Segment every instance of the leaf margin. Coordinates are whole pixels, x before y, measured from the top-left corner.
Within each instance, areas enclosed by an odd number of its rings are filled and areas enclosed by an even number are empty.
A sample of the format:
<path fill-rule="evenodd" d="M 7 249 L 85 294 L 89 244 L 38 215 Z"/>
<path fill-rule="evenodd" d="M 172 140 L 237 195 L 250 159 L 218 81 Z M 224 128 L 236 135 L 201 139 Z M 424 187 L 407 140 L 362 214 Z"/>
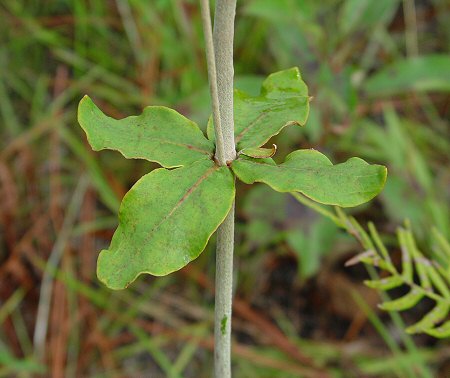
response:
<path fill-rule="evenodd" d="M 196 256 L 185 263 L 180 267 L 170 269 L 165 272 L 160 274 L 153 271 L 142 269 L 139 272 L 135 273 L 132 279 L 128 280 L 126 284 L 119 286 L 111 283 L 112 280 L 107 278 L 101 271 L 101 259 L 105 259 L 105 256 L 117 249 L 117 246 L 112 244 L 119 242 L 120 234 L 116 235 L 123 220 L 124 214 L 123 204 L 125 199 L 130 193 L 133 188 L 136 188 L 136 185 L 141 185 L 143 181 L 151 175 L 160 172 L 171 172 L 178 171 L 182 169 L 188 169 L 188 166 L 173 169 L 159 168 L 155 169 L 140 178 L 126 194 L 123 199 L 120 207 L 118 216 L 119 220 L 119 225 L 115 231 L 108 249 L 104 249 L 99 253 L 97 261 L 97 270 L 96 268 L 97 277 L 107 288 L 114 290 L 120 290 L 125 289 L 131 285 L 140 276 L 146 274 L 154 276 L 164 276 L 170 274 L 183 268 L 188 264 L 198 258 L 205 249 L 207 244 L 212 236 L 225 219 L 231 208 L 236 194 L 235 181 L 232 172 L 226 167 L 217 166 L 212 160 L 211 162 L 210 168 L 216 168 L 216 171 L 221 170 L 230 174 L 231 184 L 232 182 L 231 194 L 227 205 L 227 209 L 223 216 L 219 220 L 218 224 L 210 230 L 204 242 Z M 199 161 L 192 163 L 195 164 L 206 163 L 206 161 Z M 186 191 L 189 192 L 190 188 Z"/>
<path fill-rule="evenodd" d="M 294 151 L 287 155 L 283 163 L 277 165 L 271 158 L 261 159 L 254 159 L 244 156 L 240 157 L 232 162 L 231 167 L 236 176 L 242 181 L 247 184 L 252 184 L 256 182 L 264 183 L 268 185 L 276 191 L 284 193 L 287 192 L 299 192 L 315 202 L 327 205 L 336 205 L 342 207 L 353 207 L 358 206 L 371 200 L 377 196 L 383 189 L 387 178 L 387 168 L 381 165 L 368 163 L 364 160 L 356 157 L 353 157 L 342 163 L 333 164 L 325 155 L 316 150 L 312 149 L 307 150 L 302 149 Z M 273 183 L 266 182 L 266 179 L 261 178 L 257 179 L 253 178 L 247 179 L 243 177 L 236 168 L 236 164 L 239 164 L 244 161 L 259 165 L 264 164 L 274 167 L 280 167 L 294 158 L 297 155 L 308 153 L 318 154 L 316 155 L 331 167 L 335 167 L 341 164 L 345 164 L 351 161 L 358 161 L 370 167 L 379 167 L 381 170 L 381 179 L 379 189 L 366 199 L 361 202 L 357 202 L 350 204 L 346 204 L 320 200 L 311 196 L 311 194 L 298 189 L 292 190 L 281 188 L 277 182 Z"/>
<path fill-rule="evenodd" d="M 77 111 L 77 120 L 86 135 L 89 144 L 94 151 L 110 150 L 118 152 L 127 159 L 140 159 L 156 163 L 165 168 L 174 168 L 181 167 L 199 160 L 212 158 L 214 154 L 214 143 L 208 140 L 195 122 L 191 120 L 175 110 L 171 108 L 163 106 L 146 106 L 139 115 L 132 115 L 120 119 L 116 119 L 105 114 L 88 95 L 84 95 L 79 103 Z M 164 158 L 155 158 L 147 157 L 123 151 L 121 147 L 110 147 L 104 146 L 100 143 L 95 141 L 95 132 L 87 125 L 89 121 L 85 119 L 87 111 L 96 112 L 97 117 L 101 117 L 108 122 L 118 123 L 133 119 L 137 119 L 152 111 L 162 111 L 177 117 L 185 122 L 183 127 L 189 127 L 205 140 L 198 140 L 204 143 L 209 143 L 210 151 L 204 150 L 200 153 L 198 159 L 190 160 L 183 163 L 176 164 L 164 162 Z M 196 149 L 191 146 L 186 144 L 188 150 Z"/>

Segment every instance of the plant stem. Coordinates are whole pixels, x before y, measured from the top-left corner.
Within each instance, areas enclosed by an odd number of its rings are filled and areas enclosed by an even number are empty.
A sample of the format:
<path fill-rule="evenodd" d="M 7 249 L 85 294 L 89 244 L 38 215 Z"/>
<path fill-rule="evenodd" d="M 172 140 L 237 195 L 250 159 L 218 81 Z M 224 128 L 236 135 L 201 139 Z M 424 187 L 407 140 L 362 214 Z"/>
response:
<path fill-rule="evenodd" d="M 226 165 L 226 161 L 225 157 L 224 148 L 223 134 L 221 126 L 220 111 L 217 81 L 217 75 L 213 39 L 211 23 L 211 17 L 210 13 L 209 0 L 201 0 L 200 4 L 201 6 L 202 20 L 205 42 L 205 46 L 208 71 L 208 78 L 210 90 L 213 116 L 216 145 L 215 157 L 218 163 L 222 166 Z"/>
<path fill-rule="evenodd" d="M 212 36 L 209 6 L 209 0 L 201 0 L 203 25 L 204 29 L 208 68 L 209 83 L 211 92 L 216 142 L 216 159 L 220 165 L 225 165 L 236 158 L 234 134 L 233 95 L 233 79 L 234 73 L 233 56 L 234 23 L 236 7 L 236 0 L 216 0 L 216 5 L 214 23 L 214 32 Z M 233 267 L 234 233 L 234 201 L 232 208 L 217 232 L 215 310 L 215 347 L 214 354 L 215 378 L 231 378 L 231 340 L 232 289 Z"/>
<path fill-rule="evenodd" d="M 215 342 L 214 355 L 215 378 L 231 378 L 231 327 L 232 305 L 233 267 L 234 231 L 234 201 L 232 208 L 217 232 L 216 265 L 215 294 L 215 319 L 214 338 Z"/>
<path fill-rule="evenodd" d="M 234 234 L 234 201 L 232 207 L 223 224 L 218 228 L 217 237 L 216 262 L 215 321 L 215 350 L 214 354 L 216 378 L 231 378 L 231 341 L 232 288 L 233 268 Z M 234 160 L 236 155 L 234 132 L 233 95 L 234 91 L 233 78 L 234 74 L 233 57 L 234 23 L 236 8 L 236 0 L 216 0 L 213 38 L 217 75 L 217 83 L 219 98 L 220 117 L 224 147 L 224 154 L 226 162 Z"/>
<path fill-rule="evenodd" d="M 234 23 L 236 7 L 236 0 L 216 0 L 216 7 L 215 11 L 213 39 L 216 66 L 217 70 L 217 85 L 219 97 L 219 104 L 221 125 L 223 136 L 225 158 L 228 162 L 235 159 L 236 155 L 234 136 L 233 92 L 233 79 L 234 75 L 233 58 Z"/>

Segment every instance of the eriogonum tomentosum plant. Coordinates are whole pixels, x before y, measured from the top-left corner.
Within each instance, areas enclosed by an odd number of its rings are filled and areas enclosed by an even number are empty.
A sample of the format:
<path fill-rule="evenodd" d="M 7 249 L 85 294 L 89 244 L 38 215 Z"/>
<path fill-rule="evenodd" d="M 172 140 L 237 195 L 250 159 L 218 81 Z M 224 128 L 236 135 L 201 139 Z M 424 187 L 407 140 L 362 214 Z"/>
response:
<path fill-rule="evenodd" d="M 360 158 L 352 158 L 343 163 L 333 165 L 327 157 L 315 149 L 297 150 L 288 155 L 283 164 L 276 164 L 270 157 L 275 151 L 261 147 L 288 125 L 304 125 L 308 116 L 310 97 L 297 67 L 271 74 L 264 82 L 259 96 L 250 96 L 236 89 L 234 95 L 235 135 L 238 157 L 226 166 L 218 166 L 214 160 L 214 134 L 212 121 L 208 126 L 208 140 L 196 124 L 175 111 L 161 106 L 148 106 L 141 115 L 118 120 L 108 117 L 86 95 L 80 103 L 78 118 L 94 150 L 110 149 L 120 151 L 126 158 L 143 159 L 160 164 L 164 168 L 156 169 L 141 178 L 124 197 L 119 212 L 119 226 L 114 235 L 109 249 L 101 252 L 98 261 L 97 273 L 100 280 L 111 289 L 124 289 L 142 273 L 162 276 L 180 269 L 199 256 L 211 236 L 227 215 L 235 195 L 235 176 L 246 183 L 264 182 L 278 192 L 299 192 L 320 203 L 348 207 L 356 206 L 368 201 L 380 193 L 386 179 L 386 168 L 379 165 L 370 165 Z"/>
<path fill-rule="evenodd" d="M 119 211 L 119 226 L 114 235 L 109 249 L 101 252 L 98 261 L 97 272 L 99 279 L 112 289 L 124 289 L 142 273 L 162 275 L 178 270 L 199 256 L 212 234 L 217 230 L 214 353 L 216 378 L 231 378 L 230 348 L 234 233 L 235 176 L 246 183 L 263 182 L 280 192 L 300 192 L 318 202 L 343 206 L 356 206 L 371 199 L 381 191 L 386 178 L 386 168 L 376 165 L 370 165 L 358 158 L 353 158 L 342 164 L 334 165 L 322 154 L 313 150 L 302 150 L 291 153 L 282 164 L 278 165 L 270 158 L 277 149 L 261 147 L 288 125 L 304 125 L 308 117 L 310 97 L 297 67 L 270 75 L 264 82 L 259 96 L 251 96 L 233 89 L 233 46 L 236 0 L 216 0 L 213 34 L 211 26 L 209 0 L 200 0 L 213 114 L 208 126 L 206 139 L 196 124 L 173 110 L 162 107 L 147 107 L 140 116 L 115 120 L 104 115 L 87 96 L 82 100 L 79 107 L 79 120 L 94 150 L 109 149 L 118 150 L 127 158 L 140 158 L 159 163 L 162 167 L 142 177 L 125 196 Z"/>

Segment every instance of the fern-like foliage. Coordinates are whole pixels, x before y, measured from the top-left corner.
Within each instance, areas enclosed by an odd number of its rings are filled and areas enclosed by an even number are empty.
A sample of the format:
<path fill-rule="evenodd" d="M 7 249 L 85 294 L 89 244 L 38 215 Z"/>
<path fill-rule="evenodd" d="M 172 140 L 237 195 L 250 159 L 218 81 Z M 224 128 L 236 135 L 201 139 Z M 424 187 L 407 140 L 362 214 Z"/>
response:
<path fill-rule="evenodd" d="M 348 261 L 346 265 L 362 263 L 375 267 L 383 272 L 383 278 L 364 281 L 367 286 L 382 291 L 386 291 L 403 286 L 409 287 L 409 293 L 399 298 L 385 301 L 378 306 L 385 311 L 401 311 L 412 309 L 424 298 L 428 298 L 434 301 L 434 307 L 418 322 L 408 327 L 405 331 L 410 334 L 425 333 L 436 338 L 450 338 L 450 320 L 448 319 L 450 311 L 450 242 L 436 229 L 432 230 L 434 246 L 433 244 L 432 254 L 425 255 L 418 247 L 409 223 L 405 221 L 405 226 L 397 229 L 397 238 L 402 254 L 401 269 L 397 268 L 392 261 L 390 255 L 377 230 L 373 223 L 368 223 L 368 232 L 352 217 L 345 214 L 340 208 L 336 208 L 336 215 L 323 207 L 318 208 L 303 196 L 295 194 L 296 199 L 324 215 L 357 239 L 365 251 Z"/>

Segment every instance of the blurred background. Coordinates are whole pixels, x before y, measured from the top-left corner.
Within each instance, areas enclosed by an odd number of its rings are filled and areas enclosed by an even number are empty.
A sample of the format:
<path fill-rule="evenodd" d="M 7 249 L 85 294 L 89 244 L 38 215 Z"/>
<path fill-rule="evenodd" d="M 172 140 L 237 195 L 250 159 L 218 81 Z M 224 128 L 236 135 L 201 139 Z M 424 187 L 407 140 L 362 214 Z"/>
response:
<path fill-rule="evenodd" d="M 164 105 L 176 109 L 205 128 L 210 109 L 200 11 L 196 0 L 33 0 L 7 0 L 0 3 L 0 377 L 210 377 L 213 363 L 214 239 L 198 259 L 179 272 L 159 278 L 144 275 L 126 291 L 113 292 L 100 285 L 95 276 L 97 252 L 108 245 L 117 223 L 117 211 L 122 197 L 135 181 L 157 165 L 142 161 L 128 161 L 115 151 L 92 152 L 76 119 L 77 104 L 84 94 L 89 94 L 106 114 L 118 118 L 140 113 L 145 105 Z M 306 127 L 289 127 L 270 142 L 278 144 L 277 161 L 282 161 L 288 152 L 300 148 L 316 148 L 338 163 L 355 156 L 388 166 L 389 178 L 383 193 L 368 204 L 345 212 L 354 216 L 365 229 L 368 221 L 374 222 L 394 261 L 400 261 L 396 230 L 407 219 L 423 254 L 432 253 L 438 235 L 450 238 L 450 54 L 450 6 L 446 0 L 238 0 L 235 49 L 236 87 L 256 95 L 264 77 L 272 72 L 298 65 L 314 99 Z M 389 314 L 378 309 L 379 294 L 362 283 L 369 276 L 363 264 L 346 268 L 343 263 L 364 250 L 352 235 L 289 195 L 277 193 L 264 186 L 239 184 L 237 202 L 235 300 L 233 323 L 233 360 L 235 377 L 450 377 L 450 346 L 448 341 L 406 334 L 404 328 L 418 320 L 430 309 L 425 302 L 406 312 Z"/>

